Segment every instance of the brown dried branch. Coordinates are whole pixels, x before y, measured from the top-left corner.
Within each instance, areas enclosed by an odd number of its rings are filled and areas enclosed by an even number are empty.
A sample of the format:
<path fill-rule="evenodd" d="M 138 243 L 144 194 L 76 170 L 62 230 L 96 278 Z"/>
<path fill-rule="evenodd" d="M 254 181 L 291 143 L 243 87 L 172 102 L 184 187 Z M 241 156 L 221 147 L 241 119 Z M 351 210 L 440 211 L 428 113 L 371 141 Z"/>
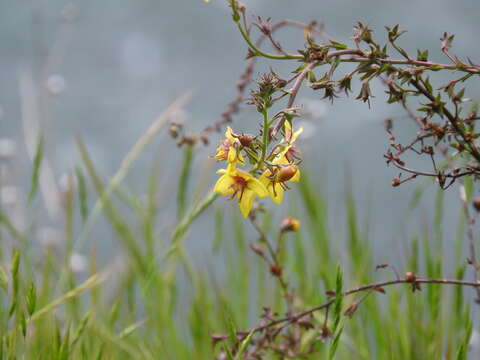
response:
<path fill-rule="evenodd" d="M 474 216 L 470 214 L 469 208 L 468 206 L 466 192 L 463 183 L 460 187 L 460 199 L 464 212 L 466 220 L 467 228 L 467 237 L 469 241 L 469 251 L 470 255 L 467 261 L 472 266 L 474 275 L 475 282 L 479 283 L 480 275 L 480 266 L 477 260 L 476 250 L 475 245 L 475 239 L 473 230 L 473 226 L 475 222 Z M 476 290 L 477 295 L 476 302 L 480 305 L 480 288 L 477 287 Z"/>
<path fill-rule="evenodd" d="M 347 296 L 366 291 L 377 291 L 380 289 L 384 290 L 385 287 L 401 284 L 407 284 L 411 285 L 413 291 L 419 290 L 419 284 L 436 284 L 445 285 L 466 286 L 478 289 L 480 288 L 480 282 L 476 282 L 452 279 L 440 279 L 420 278 L 412 273 L 407 273 L 405 278 L 369 284 L 345 291 L 342 295 Z M 329 307 L 335 302 L 335 298 L 306 310 L 281 318 L 272 320 L 265 324 L 258 326 L 247 331 L 239 331 L 237 334 L 240 341 L 248 335 L 248 334 L 261 332 L 278 325 L 285 324 L 290 325 L 296 323 L 303 318 L 310 315 L 315 312 Z M 227 338 L 227 335 L 215 335 L 222 337 Z M 282 329 L 287 326 L 282 325 Z"/>

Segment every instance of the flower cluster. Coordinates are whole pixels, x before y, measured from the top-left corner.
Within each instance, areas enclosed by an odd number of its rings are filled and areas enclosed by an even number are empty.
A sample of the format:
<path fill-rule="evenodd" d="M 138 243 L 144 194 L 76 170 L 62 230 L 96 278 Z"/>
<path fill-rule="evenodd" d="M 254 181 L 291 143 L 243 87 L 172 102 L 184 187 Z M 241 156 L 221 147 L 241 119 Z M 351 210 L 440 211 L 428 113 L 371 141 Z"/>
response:
<path fill-rule="evenodd" d="M 215 159 L 228 162 L 226 169 L 221 169 L 216 172 L 222 175 L 215 184 L 214 191 L 223 195 L 230 195 L 230 199 L 237 198 L 240 209 L 244 217 L 248 216 L 252 208 L 255 197 L 264 198 L 268 196 L 277 204 L 282 203 L 284 191 L 288 189 L 287 182 L 297 182 L 300 178 L 300 171 L 298 167 L 300 160 L 299 151 L 293 144 L 303 129 L 298 130 L 294 132 L 290 121 L 284 121 L 283 136 L 281 140 L 268 150 L 270 143 L 273 139 L 271 135 L 263 136 L 263 141 L 254 136 L 235 134 L 229 126 L 225 133 L 225 138 L 216 149 Z M 266 119 L 264 131 L 268 131 L 272 120 Z M 247 164 L 246 158 L 251 166 L 249 171 L 243 169 Z"/>

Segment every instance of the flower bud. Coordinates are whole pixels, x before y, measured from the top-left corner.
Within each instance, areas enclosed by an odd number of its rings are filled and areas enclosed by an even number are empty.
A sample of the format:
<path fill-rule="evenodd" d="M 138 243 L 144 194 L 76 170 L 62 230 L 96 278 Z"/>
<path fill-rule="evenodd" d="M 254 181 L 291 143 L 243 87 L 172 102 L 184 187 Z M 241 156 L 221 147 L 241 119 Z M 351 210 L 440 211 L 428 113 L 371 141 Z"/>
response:
<path fill-rule="evenodd" d="M 246 134 L 238 136 L 238 139 L 242 146 L 247 147 L 249 147 L 254 139 L 254 137 L 249 135 L 244 135 Z"/>
<path fill-rule="evenodd" d="M 391 184 L 392 187 L 396 187 L 400 185 L 401 184 L 401 180 L 397 177 L 396 177 L 392 179 Z"/>
<path fill-rule="evenodd" d="M 332 333 L 326 324 L 324 324 L 321 329 L 320 334 L 320 339 L 324 341 L 328 340 L 332 335 Z"/>
<path fill-rule="evenodd" d="M 279 182 L 284 182 L 289 180 L 297 173 L 298 169 L 299 168 L 295 165 L 290 165 L 283 167 L 277 172 L 275 181 Z"/>
<path fill-rule="evenodd" d="M 472 204 L 476 211 L 479 212 L 480 212 L 480 196 L 473 199 Z"/>
<path fill-rule="evenodd" d="M 408 282 L 412 284 L 412 292 L 418 291 L 422 291 L 421 290 L 420 284 L 417 281 L 417 277 L 415 273 L 411 272 L 407 272 L 405 275 L 405 280 Z"/>
<path fill-rule="evenodd" d="M 330 297 L 335 296 L 336 294 L 335 290 L 327 290 L 326 293 L 327 296 Z"/>
<path fill-rule="evenodd" d="M 405 275 L 405 279 L 409 282 L 415 282 L 416 278 L 416 274 L 412 272 L 407 272 Z"/>
<path fill-rule="evenodd" d="M 283 219 L 280 226 L 280 230 L 283 234 L 283 232 L 296 231 L 300 228 L 300 222 L 299 220 L 292 217 L 287 217 Z"/>
<path fill-rule="evenodd" d="M 270 272 L 273 276 L 280 277 L 282 276 L 282 272 L 283 272 L 282 268 L 279 266 L 273 265 L 272 263 L 269 268 Z"/>

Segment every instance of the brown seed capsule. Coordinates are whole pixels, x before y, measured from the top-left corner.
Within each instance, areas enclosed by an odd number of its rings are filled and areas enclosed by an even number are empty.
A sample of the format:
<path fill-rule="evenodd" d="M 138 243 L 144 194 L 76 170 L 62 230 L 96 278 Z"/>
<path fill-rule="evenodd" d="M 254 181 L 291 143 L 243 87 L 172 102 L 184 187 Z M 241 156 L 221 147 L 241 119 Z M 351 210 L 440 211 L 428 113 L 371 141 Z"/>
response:
<path fill-rule="evenodd" d="M 333 290 L 327 290 L 326 293 L 327 296 L 331 297 L 336 295 L 336 292 Z"/>
<path fill-rule="evenodd" d="M 282 276 L 282 272 L 283 272 L 281 267 L 279 266 L 274 265 L 270 265 L 269 269 L 271 274 L 277 277 L 278 277 Z"/>
<path fill-rule="evenodd" d="M 277 172 L 276 177 L 276 182 L 284 182 L 289 180 L 297 173 L 298 169 L 299 168 L 295 165 L 290 165 L 283 167 Z"/>
<path fill-rule="evenodd" d="M 422 291 L 421 290 L 420 284 L 417 281 L 417 277 L 415 273 L 411 272 L 407 272 L 405 275 L 405 277 L 406 281 L 411 283 L 412 287 L 412 292 L 418 291 Z"/>
<path fill-rule="evenodd" d="M 242 146 L 249 147 L 254 139 L 254 137 L 249 135 L 241 135 L 237 137 Z"/>
<path fill-rule="evenodd" d="M 480 212 L 480 196 L 473 199 L 472 204 L 476 211 Z"/>
<path fill-rule="evenodd" d="M 330 330 L 326 324 L 321 328 L 320 335 L 321 340 L 325 341 L 329 339 L 332 335 L 331 331 Z"/>
<path fill-rule="evenodd" d="M 401 182 L 400 178 L 396 177 L 392 179 L 391 184 L 392 187 L 396 187 L 400 185 L 401 183 Z"/>
<path fill-rule="evenodd" d="M 412 272 L 407 272 L 405 275 L 405 279 L 409 282 L 414 282 L 416 279 L 416 274 Z"/>
<path fill-rule="evenodd" d="M 283 219 L 280 226 L 280 232 L 282 232 L 297 231 L 300 227 L 300 222 L 299 220 L 289 216 Z"/>

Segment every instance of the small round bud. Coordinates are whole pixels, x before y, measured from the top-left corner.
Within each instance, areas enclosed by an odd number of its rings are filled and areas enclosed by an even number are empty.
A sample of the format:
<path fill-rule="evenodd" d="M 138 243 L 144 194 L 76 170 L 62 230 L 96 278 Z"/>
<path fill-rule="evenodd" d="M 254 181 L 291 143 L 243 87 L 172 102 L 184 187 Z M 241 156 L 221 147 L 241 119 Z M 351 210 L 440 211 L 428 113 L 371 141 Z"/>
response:
<path fill-rule="evenodd" d="M 391 184 L 392 187 L 396 187 L 400 185 L 401 183 L 401 182 L 400 178 L 396 177 L 392 179 Z"/>
<path fill-rule="evenodd" d="M 473 199 L 472 204 L 476 211 L 479 212 L 480 212 L 480 196 Z"/>
<path fill-rule="evenodd" d="M 271 274 L 274 276 L 279 277 L 283 276 L 282 275 L 283 270 L 282 269 L 280 266 L 272 265 L 270 265 L 269 269 Z"/>
<path fill-rule="evenodd" d="M 335 296 L 336 294 L 335 290 L 327 290 L 326 293 L 327 296 L 330 297 Z"/>
<path fill-rule="evenodd" d="M 405 275 L 405 279 L 409 282 L 415 282 L 416 278 L 416 274 L 412 272 L 407 272 Z"/>
<path fill-rule="evenodd" d="M 299 220 L 292 217 L 287 217 L 283 219 L 280 226 L 280 230 L 283 234 L 283 232 L 296 231 L 300 228 L 300 224 L 301 225 Z"/>
<path fill-rule="evenodd" d="M 332 337 L 332 333 L 326 324 L 325 323 L 321 329 L 320 334 L 320 336 L 321 340 L 325 341 Z"/>
<path fill-rule="evenodd" d="M 242 3 L 238 2 L 237 5 L 237 9 L 241 12 L 245 12 L 246 8 L 246 6 Z"/>
<path fill-rule="evenodd" d="M 295 165 L 290 165 L 283 167 L 277 172 L 275 181 L 279 182 L 284 182 L 289 180 L 297 173 L 298 169 L 299 168 Z"/>

